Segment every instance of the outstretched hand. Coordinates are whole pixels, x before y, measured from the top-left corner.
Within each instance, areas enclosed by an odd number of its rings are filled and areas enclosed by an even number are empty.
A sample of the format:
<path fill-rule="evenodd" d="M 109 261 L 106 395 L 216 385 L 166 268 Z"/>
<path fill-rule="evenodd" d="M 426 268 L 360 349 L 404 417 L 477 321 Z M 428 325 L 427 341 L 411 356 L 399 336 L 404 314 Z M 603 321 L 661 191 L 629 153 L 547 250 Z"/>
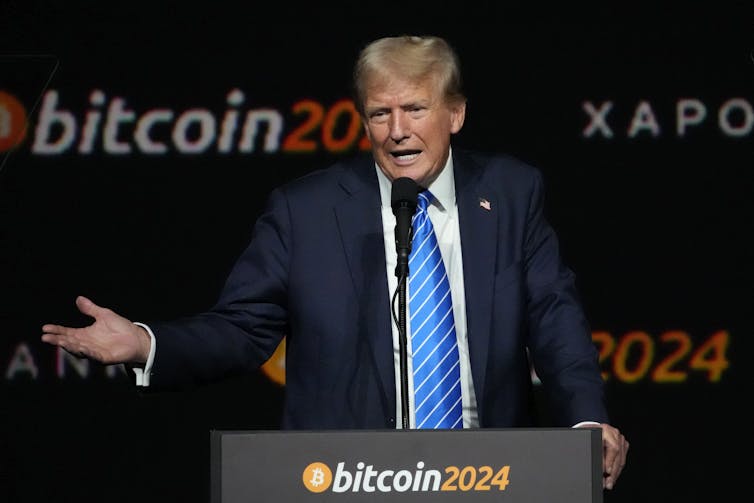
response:
<path fill-rule="evenodd" d="M 145 363 L 148 357 L 150 348 L 150 339 L 145 330 L 109 309 L 97 305 L 86 297 L 80 296 L 76 298 L 76 304 L 80 312 L 93 318 L 94 322 L 87 327 L 75 328 L 51 324 L 45 324 L 42 328 L 43 333 L 42 337 L 43 341 L 60 347 L 76 356 L 89 358 L 105 364 L 128 363 Z"/>

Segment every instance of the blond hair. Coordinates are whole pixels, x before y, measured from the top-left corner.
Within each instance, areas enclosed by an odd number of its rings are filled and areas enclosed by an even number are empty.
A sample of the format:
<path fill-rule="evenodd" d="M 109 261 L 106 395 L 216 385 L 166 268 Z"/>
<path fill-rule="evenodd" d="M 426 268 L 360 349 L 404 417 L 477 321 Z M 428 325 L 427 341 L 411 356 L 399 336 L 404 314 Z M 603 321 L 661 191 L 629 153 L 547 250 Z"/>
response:
<path fill-rule="evenodd" d="M 364 115 L 364 105 L 369 87 L 382 84 L 396 77 L 414 82 L 421 82 L 432 78 L 441 90 L 447 103 L 464 103 L 466 99 L 463 93 L 459 59 L 456 53 L 446 40 L 436 36 L 419 36 L 405 35 L 393 37 L 386 37 L 375 40 L 363 48 L 356 62 L 353 74 L 353 82 L 356 106 L 360 114 Z"/>

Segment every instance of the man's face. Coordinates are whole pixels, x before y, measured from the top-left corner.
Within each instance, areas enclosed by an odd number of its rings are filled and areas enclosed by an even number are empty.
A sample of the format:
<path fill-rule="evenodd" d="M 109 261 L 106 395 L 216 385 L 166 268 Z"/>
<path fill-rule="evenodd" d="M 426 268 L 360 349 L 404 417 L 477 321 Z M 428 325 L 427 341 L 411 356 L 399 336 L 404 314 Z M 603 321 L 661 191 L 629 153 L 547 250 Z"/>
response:
<path fill-rule="evenodd" d="M 432 80 L 417 83 L 395 79 L 386 84 L 369 87 L 366 98 L 364 125 L 371 143 L 373 155 L 380 168 L 391 181 L 401 177 L 408 177 L 427 188 L 444 167 L 449 152 L 450 136 L 461 129 L 465 115 L 465 103 L 453 105 L 447 104 Z"/>

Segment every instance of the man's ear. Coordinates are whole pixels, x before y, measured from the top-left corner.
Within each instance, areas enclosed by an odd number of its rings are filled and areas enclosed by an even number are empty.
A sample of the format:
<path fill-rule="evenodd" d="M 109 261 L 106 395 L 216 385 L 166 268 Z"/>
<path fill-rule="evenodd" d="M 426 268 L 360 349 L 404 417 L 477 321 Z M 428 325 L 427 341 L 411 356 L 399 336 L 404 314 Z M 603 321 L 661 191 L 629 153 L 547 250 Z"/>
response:
<path fill-rule="evenodd" d="M 452 134 L 459 132 L 463 126 L 465 118 L 466 103 L 463 102 L 455 106 L 451 107 L 451 126 L 450 130 Z"/>

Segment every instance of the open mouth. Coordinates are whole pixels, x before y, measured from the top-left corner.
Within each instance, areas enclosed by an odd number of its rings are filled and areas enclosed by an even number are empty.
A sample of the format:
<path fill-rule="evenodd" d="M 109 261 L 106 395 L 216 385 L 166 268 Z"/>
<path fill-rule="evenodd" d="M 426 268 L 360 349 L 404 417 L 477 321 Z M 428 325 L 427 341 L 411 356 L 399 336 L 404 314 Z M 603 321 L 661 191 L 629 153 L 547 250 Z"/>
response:
<path fill-rule="evenodd" d="M 391 156 L 398 162 L 409 162 L 415 159 L 421 154 L 421 150 L 403 150 L 391 152 Z"/>

